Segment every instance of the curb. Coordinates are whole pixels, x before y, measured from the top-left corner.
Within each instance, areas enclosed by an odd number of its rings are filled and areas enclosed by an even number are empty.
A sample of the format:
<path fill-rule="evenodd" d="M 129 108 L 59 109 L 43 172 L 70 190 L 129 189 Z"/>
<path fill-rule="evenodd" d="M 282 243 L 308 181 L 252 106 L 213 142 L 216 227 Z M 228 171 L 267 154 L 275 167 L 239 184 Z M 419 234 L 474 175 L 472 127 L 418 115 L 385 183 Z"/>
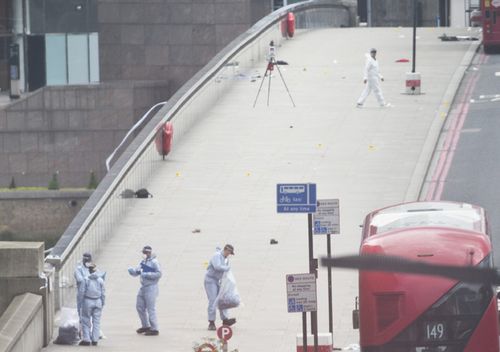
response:
<path fill-rule="evenodd" d="M 452 77 L 447 89 L 445 92 L 430 128 L 410 181 L 407 191 L 404 198 L 404 202 L 408 202 L 421 200 L 422 194 L 425 194 L 426 180 L 432 169 L 431 163 L 434 156 L 442 129 L 447 121 L 450 110 L 464 76 L 465 72 L 470 65 L 481 44 L 480 40 L 470 44 L 470 46 Z M 441 116 L 447 116 L 443 120 Z"/>

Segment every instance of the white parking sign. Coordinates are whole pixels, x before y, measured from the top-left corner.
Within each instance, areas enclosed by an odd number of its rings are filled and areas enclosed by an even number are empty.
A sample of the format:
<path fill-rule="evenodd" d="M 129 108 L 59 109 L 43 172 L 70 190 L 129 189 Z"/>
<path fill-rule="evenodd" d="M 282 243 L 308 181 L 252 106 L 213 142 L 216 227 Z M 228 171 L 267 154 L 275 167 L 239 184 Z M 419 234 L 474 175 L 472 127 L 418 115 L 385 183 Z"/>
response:
<path fill-rule="evenodd" d="M 316 211 L 313 215 L 313 234 L 340 234 L 340 224 L 339 203 L 339 199 L 327 199 L 325 200 L 317 200 L 317 206 Z"/>
<path fill-rule="evenodd" d="M 287 293 L 287 304 L 289 313 L 298 312 L 317 311 L 316 279 L 315 274 L 303 273 L 305 274 L 292 274 L 286 275 Z"/>

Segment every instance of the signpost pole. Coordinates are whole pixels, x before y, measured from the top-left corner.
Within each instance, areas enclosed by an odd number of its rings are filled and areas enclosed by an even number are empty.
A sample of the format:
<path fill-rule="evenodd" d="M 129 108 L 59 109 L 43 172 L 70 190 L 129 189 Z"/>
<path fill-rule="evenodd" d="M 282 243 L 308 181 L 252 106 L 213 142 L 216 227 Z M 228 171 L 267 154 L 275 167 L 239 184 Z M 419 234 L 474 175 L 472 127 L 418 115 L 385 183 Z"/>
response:
<path fill-rule="evenodd" d="M 327 256 L 331 258 L 331 234 L 340 234 L 340 207 L 338 199 L 317 199 L 317 208 L 313 218 L 314 227 L 313 234 L 316 235 L 327 235 Z M 332 268 L 328 266 L 328 306 L 329 328 L 329 332 L 333 337 L 333 309 L 332 286 Z"/>
<path fill-rule="evenodd" d="M 332 292 L 332 269 L 330 265 L 328 268 L 328 290 L 329 322 L 329 331 L 332 335 L 333 337 L 333 323 Z M 327 257 L 330 258 L 331 256 L 331 235 L 327 233 Z"/>
<path fill-rule="evenodd" d="M 287 290 L 288 312 L 302 312 L 302 317 L 303 351 L 307 352 L 307 311 L 311 311 L 311 331 L 314 335 L 314 352 L 318 352 L 317 303 L 317 294 L 316 287 L 317 279 L 316 275 L 317 265 L 317 261 L 313 257 L 313 227 L 312 213 L 316 212 L 317 207 L 316 194 L 316 184 L 277 184 L 277 213 L 308 213 L 308 232 L 309 254 L 309 274 L 287 275 Z M 297 280 L 302 287 L 295 287 Z M 304 291 L 304 287 L 309 289 Z"/>
<path fill-rule="evenodd" d="M 413 0 L 413 39 L 412 43 L 413 48 L 412 53 L 412 73 L 415 73 L 416 65 L 416 35 L 417 15 L 417 5 L 416 0 Z"/>
<path fill-rule="evenodd" d="M 306 312 L 302 312 L 302 327 L 303 343 L 303 347 L 302 351 L 305 352 L 307 351 L 307 314 Z"/>
<path fill-rule="evenodd" d="M 309 263 L 310 273 L 316 275 L 316 267 L 315 262 L 313 256 L 313 219 L 312 213 L 308 213 L 308 226 L 309 248 Z M 311 311 L 311 331 L 314 336 L 314 352 L 318 352 L 318 340 L 317 317 L 317 311 Z"/>

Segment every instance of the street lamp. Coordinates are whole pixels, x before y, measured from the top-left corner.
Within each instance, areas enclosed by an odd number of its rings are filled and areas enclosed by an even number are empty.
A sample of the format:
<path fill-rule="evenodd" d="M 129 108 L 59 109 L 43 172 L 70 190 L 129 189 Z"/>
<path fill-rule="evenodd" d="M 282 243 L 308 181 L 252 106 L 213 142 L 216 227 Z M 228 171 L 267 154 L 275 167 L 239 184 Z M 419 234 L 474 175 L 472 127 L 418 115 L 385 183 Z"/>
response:
<path fill-rule="evenodd" d="M 420 74 L 416 72 L 416 36 L 417 14 L 417 0 L 413 0 L 413 37 L 412 60 L 412 71 L 406 74 L 406 93 L 416 95 L 420 94 L 420 90 L 421 82 Z"/>
<path fill-rule="evenodd" d="M 416 0 L 413 0 L 413 49 L 412 68 L 412 73 L 415 73 L 416 61 L 416 32 L 417 12 L 417 5 Z"/>

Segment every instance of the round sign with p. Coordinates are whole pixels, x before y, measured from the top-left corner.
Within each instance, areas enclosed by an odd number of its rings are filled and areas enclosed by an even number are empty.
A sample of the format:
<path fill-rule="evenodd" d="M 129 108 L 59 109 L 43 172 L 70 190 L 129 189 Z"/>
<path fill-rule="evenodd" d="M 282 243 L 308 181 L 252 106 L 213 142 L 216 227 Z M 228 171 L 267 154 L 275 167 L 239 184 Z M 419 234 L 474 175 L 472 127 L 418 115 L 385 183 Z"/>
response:
<path fill-rule="evenodd" d="M 221 339 L 225 341 L 228 341 L 232 336 L 232 330 L 229 326 L 223 325 L 217 329 L 217 336 Z"/>

